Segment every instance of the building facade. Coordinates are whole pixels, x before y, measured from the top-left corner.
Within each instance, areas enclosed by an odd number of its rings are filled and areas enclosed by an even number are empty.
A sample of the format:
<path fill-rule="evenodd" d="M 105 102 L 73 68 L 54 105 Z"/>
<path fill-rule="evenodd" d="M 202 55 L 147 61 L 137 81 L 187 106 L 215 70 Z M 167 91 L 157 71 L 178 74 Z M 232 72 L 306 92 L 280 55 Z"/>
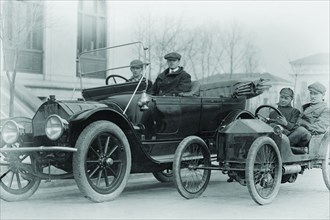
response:
<path fill-rule="evenodd" d="M 75 99 L 81 97 L 81 90 L 79 76 L 79 72 L 77 66 L 77 58 L 79 53 L 107 46 L 110 38 L 109 29 L 108 1 L 0 1 L 3 17 L 2 24 L 4 28 L 3 39 L 1 43 L 1 90 L 9 90 L 7 75 L 12 76 L 15 62 L 17 59 L 16 70 L 16 89 L 20 89 L 23 85 L 26 89 L 24 94 L 16 95 L 16 102 L 25 101 L 24 95 L 32 95 L 37 97 L 42 101 L 46 99 L 49 95 L 55 95 L 59 99 Z M 106 69 L 108 61 L 106 52 L 88 53 L 81 57 L 81 72 L 89 72 L 101 69 Z M 101 71 L 90 75 L 83 78 L 83 82 L 84 88 L 96 86 L 104 85 L 105 73 Z M 8 91 L 1 91 L 1 108 L 2 116 L 8 115 L 7 108 L 9 98 Z M 15 60 L 15 53 L 17 49 L 18 56 Z M 37 100 L 35 106 L 41 105 Z"/>
<path fill-rule="evenodd" d="M 295 60 L 290 62 L 293 72 L 291 75 L 295 82 L 296 106 L 300 106 L 305 103 L 309 102 L 309 92 L 307 88 L 309 84 L 313 83 L 317 81 L 323 84 L 327 89 L 325 96 L 325 100 L 328 104 L 330 103 L 329 96 L 329 85 L 330 81 L 329 74 L 329 53 L 318 53 Z"/>

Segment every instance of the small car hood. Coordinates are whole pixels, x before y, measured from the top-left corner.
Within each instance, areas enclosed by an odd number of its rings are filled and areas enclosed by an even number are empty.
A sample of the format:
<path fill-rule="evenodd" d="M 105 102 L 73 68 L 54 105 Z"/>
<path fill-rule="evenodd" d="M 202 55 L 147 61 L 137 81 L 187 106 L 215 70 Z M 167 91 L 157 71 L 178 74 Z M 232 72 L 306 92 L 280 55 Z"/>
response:
<path fill-rule="evenodd" d="M 221 129 L 220 133 L 231 133 L 229 134 L 238 133 L 242 134 L 247 133 L 269 133 L 273 132 L 273 128 L 265 123 L 258 119 L 240 119 L 236 120 L 231 123 L 222 130 Z"/>

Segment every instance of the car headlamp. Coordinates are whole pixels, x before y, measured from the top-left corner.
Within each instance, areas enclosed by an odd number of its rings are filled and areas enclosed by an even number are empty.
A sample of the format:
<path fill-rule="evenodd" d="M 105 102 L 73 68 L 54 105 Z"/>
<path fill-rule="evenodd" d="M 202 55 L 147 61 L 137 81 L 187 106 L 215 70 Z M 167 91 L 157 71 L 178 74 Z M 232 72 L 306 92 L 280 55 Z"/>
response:
<path fill-rule="evenodd" d="M 2 140 L 7 144 L 14 144 L 18 139 L 21 133 L 22 135 L 24 128 L 24 127 L 16 122 L 12 120 L 8 120 L 10 121 L 5 122 L 3 126 L 2 127 L 1 132 Z"/>
<path fill-rule="evenodd" d="M 51 140 L 56 140 L 61 137 L 61 136 L 68 126 L 68 122 L 64 119 L 63 120 L 60 116 L 53 114 L 48 117 L 46 121 L 45 130 L 46 136 Z"/>
<path fill-rule="evenodd" d="M 279 125 L 276 125 L 276 127 L 275 125 L 273 129 L 275 134 L 279 136 L 281 135 L 283 131 L 283 127 Z"/>

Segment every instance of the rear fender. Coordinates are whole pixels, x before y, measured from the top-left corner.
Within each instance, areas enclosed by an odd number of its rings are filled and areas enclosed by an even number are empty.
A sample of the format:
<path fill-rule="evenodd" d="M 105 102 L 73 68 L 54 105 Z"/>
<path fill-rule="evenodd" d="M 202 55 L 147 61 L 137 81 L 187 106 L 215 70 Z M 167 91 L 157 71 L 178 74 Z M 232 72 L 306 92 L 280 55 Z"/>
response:
<path fill-rule="evenodd" d="M 310 154 L 312 154 L 321 158 L 322 159 L 324 159 L 324 157 L 326 154 L 327 149 L 329 144 L 329 129 L 326 133 L 317 135 L 313 135 L 309 143 L 309 150 Z"/>

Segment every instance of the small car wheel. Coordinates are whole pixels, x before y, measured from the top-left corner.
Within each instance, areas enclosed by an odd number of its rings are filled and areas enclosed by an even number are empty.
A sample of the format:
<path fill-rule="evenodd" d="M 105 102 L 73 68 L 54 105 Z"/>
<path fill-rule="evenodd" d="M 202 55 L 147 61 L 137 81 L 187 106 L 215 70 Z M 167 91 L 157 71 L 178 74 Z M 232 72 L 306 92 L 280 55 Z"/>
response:
<path fill-rule="evenodd" d="M 275 142 L 271 138 L 263 136 L 256 139 L 251 146 L 247 156 L 246 169 L 246 181 L 249 192 L 251 196 L 255 202 L 261 205 L 267 204 L 272 202 L 277 195 L 280 187 L 282 175 L 282 162 L 278 148 Z"/>
<path fill-rule="evenodd" d="M 327 145 L 326 148 L 325 158 L 322 163 L 322 172 L 324 181 L 326 186 L 327 186 L 328 190 L 330 190 L 330 144 L 328 139 L 328 137 L 324 143 Z"/>
<path fill-rule="evenodd" d="M 33 175 L 32 172 L 36 171 L 37 167 L 37 163 L 32 154 L 19 155 L 10 153 L 1 153 L 0 156 L 0 198 L 4 200 L 9 202 L 26 200 L 34 194 L 40 185 L 41 179 Z M 6 145 L 2 147 L 8 147 Z"/>
<path fill-rule="evenodd" d="M 166 170 L 155 172 L 153 172 L 154 177 L 160 182 L 165 183 L 174 181 L 173 180 L 173 174 L 172 169 L 164 169 Z"/>
<path fill-rule="evenodd" d="M 175 153 L 173 165 L 174 182 L 178 191 L 184 198 L 189 199 L 195 198 L 201 195 L 205 190 L 207 186 L 210 179 L 211 171 L 210 169 L 202 169 L 205 167 L 211 167 L 210 153 L 208 148 L 204 141 L 200 138 L 195 136 L 189 136 L 183 140 L 179 145 Z"/>
<path fill-rule="evenodd" d="M 97 202 L 102 202 L 115 199 L 124 189 L 127 183 L 131 168 L 131 153 L 128 141 L 123 131 L 118 126 L 111 122 L 107 121 L 96 121 L 85 128 L 79 137 L 76 143 L 77 152 L 73 156 L 73 172 L 75 180 L 79 188 L 83 195 L 92 201 Z"/>

